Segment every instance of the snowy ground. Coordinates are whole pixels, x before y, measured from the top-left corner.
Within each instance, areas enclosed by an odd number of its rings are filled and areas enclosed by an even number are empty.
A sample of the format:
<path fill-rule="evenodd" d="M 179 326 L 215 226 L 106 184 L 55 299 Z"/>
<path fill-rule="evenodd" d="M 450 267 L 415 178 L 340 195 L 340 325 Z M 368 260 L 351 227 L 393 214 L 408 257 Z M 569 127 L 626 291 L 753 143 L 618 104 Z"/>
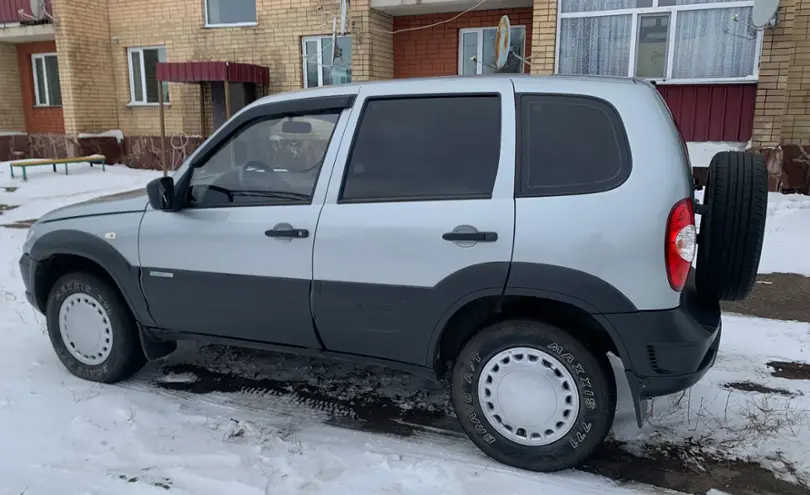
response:
<path fill-rule="evenodd" d="M 452 494 L 646 494 L 667 492 L 652 487 L 623 484 L 581 472 L 541 475 L 506 468 L 484 457 L 447 422 L 447 397 L 443 387 L 397 371 L 362 368 L 304 358 L 189 345 L 163 363 L 152 363 L 130 382 L 112 386 L 94 385 L 74 378 L 59 364 L 44 333 L 44 318 L 26 303 L 17 265 L 26 230 L 0 228 L 0 415 L 0 495 L 67 494 L 187 494 Z M 651 445 L 698 443 L 706 455 L 717 453 L 756 460 L 783 474 L 810 480 L 810 462 L 802 445 L 810 444 L 810 382 L 773 377 L 768 361 L 810 362 L 810 324 L 727 316 L 717 366 L 688 395 L 656 399 L 649 425 L 637 430 L 624 383 L 614 431 L 617 439 L 640 453 Z M 28 183 L 12 179 L 0 168 L 0 204 L 21 205 L 0 215 L 0 225 L 33 218 L 62 205 L 141 187 L 158 174 L 111 166 L 106 171 L 75 166 L 68 177 L 44 169 L 30 174 Z M 810 261 L 801 257 L 801 247 L 810 237 L 810 198 L 772 197 L 762 270 L 810 273 Z M 371 398 L 392 403 L 398 412 L 370 428 L 363 421 L 382 413 L 365 406 Z M 412 431 L 410 424 L 424 425 L 427 417 L 437 425 Z M 19 189 L 4 193 L 4 186 Z"/>

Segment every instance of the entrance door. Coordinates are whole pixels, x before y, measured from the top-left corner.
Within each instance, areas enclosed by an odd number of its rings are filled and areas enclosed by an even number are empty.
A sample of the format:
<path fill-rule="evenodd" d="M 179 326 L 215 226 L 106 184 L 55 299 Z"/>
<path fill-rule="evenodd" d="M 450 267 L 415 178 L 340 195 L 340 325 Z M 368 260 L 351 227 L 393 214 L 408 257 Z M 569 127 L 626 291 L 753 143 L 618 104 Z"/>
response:
<path fill-rule="evenodd" d="M 268 104 L 238 117 L 253 120 L 228 124 L 237 130 L 231 135 L 217 137 L 221 142 L 209 157 L 190 167 L 178 184 L 188 183 L 185 207 L 174 212 L 148 210 L 143 219 L 139 239 L 142 284 L 151 314 L 159 327 L 166 330 L 306 347 L 318 347 L 310 306 L 313 240 L 318 218 L 337 147 L 332 141 L 333 132 L 345 125 L 344 111 L 307 107 L 312 113 L 295 112 L 294 118 L 274 114 L 274 104 Z"/>

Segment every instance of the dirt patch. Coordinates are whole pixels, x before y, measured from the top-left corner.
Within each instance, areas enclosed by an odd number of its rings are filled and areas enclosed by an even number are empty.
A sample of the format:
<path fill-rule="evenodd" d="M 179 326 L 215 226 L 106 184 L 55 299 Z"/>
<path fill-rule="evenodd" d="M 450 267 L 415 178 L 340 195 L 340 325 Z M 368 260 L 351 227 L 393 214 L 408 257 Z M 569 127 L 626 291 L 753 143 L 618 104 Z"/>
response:
<path fill-rule="evenodd" d="M 4 211 L 9 211 L 15 209 L 19 207 L 19 205 L 12 205 L 0 204 L 0 215 L 2 215 Z"/>
<path fill-rule="evenodd" d="M 661 445 L 647 451 L 643 457 L 629 453 L 620 442 L 608 441 L 592 458 L 580 467 L 581 470 L 605 476 L 618 481 L 642 483 L 687 493 L 705 493 L 712 489 L 720 490 L 731 495 L 809 495 L 810 491 L 806 487 L 798 486 L 776 478 L 773 473 L 756 464 L 748 462 L 715 458 L 702 454 L 702 449 L 699 444 L 675 445 Z"/>
<path fill-rule="evenodd" d="M 784 378 L 794 380 L 810 380 L 810 364 L 794 362 L 771 361 L 766 364 L 775 370 L 771 373 L 775 377 Z"/>
<path fill-rule="evenodd" d="M 407 436 L 413 435 L 417 427 L 421 426 L 439 430 L 450 428 L 450 434 L 461 430 L 454 422 L 442 421 L 448 415 L 442 410 L 432 410 L 416 405 L 406 406 L 405 401 L 401 404 L 390 398 L 371 392 L 346 396 L 345 392 L 339 396 L 336 391 L 301 381 L 286 381 L 263 378 L 252 378 L 234 373 L 220 372 L 192 364 L 177 364 L 164 369 L 167 373 L 190 377 L 177 381 L 169 376 L 155 381 L 162 388 L 202 394 L 215 392 L 230 393 L 249 393 L 253 395 L 282 396 L 293 396 L 302 406 L 314 408 L 329 413 L 330 417 L 327 423 L 369 431 Z"/>
<path fill-rule="evenodd" d="M 766 394 L 776 394 L 784 396 L 795 396 L 796 394 L 784 389 L 773 388 L 748 381 L 741 382 L 731 382 L 724 385 L 724 387 L 746 392 L 754 392 Z"/>
<path fill-rule="evenodd" d="M 765 318 L 784 320 L 810 321 L 810 277 L 787 273 L 758 274 L 757 280 L 751 293 L 745 300 L 736 302 L 721 302 L 722 310 Z"/>
<path fill-rule="evenodd" d="M 147 483 L 159 488 L 163 488 L 165 490 L 170 490 L 173 483 L 171 479 L 167 478 L 150 479 L 148 478 L 140 478 L 136 476 L 129 476 L 121 474 L 118 478 L 128 483 Z"/>
<path fill-rule="evenodd" d="M 11 193 L 15 192 L 18 188 L 19 187 L 0 187 L 0 189 L 3 189 L 5 193 L 6 192 Z"/>
<path fill-rule="evenodd" d="M 31 219 L 29 220 L 23 220 L 11 223 L 12 224 L 0 224 L 0 227 L 18 229 L 29 229 L 38 219 Z"/>

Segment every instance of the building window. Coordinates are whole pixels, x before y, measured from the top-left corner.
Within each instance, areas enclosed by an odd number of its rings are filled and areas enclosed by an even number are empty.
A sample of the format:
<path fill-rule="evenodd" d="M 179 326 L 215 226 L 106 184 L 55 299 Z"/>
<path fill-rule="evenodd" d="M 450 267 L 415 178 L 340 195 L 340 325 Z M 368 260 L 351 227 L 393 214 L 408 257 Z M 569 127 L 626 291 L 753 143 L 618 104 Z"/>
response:
<path fill-rule="evenodd" d="M 61 106 L 62 102 L 57 55 L 52 53 L 45 54 L 36 54 L 32 56 L 35 98 L 35 106 Z"/>
<path fill-rule="evenodd" d="M 324 37 L 303 37 L 303 79 L 305 88 L 329 85 L 350 83 L 352 79 L 352 41 L 350 36 L 338 36 L 334 45 L 330 36 Z"/>
<path fill-rule="evenodd" d="M 560 0 L 560 8 L 557 56 L 558 72 L 565 74 L 593 74 L 637 77 L 661 81 L 687 82 L 718 82 L 756 80 L 758 76 L 758 63 L 762 31 L 748 30 L 754 1 L 714 0 Z"/>
<path fill-rule="evenodd" d="M 496 27 L 486 28 L 460 29 L 459 59 L 459 75 L 475 75 L 499 73 L 524 73 L 524 65 L 523 61 L 525 50 L 525 26 L 513 26 L 511 30 L 511 48 L 505 66 L 499 70 L 495 65 Z"/>
<path fill-rule="evenodd" d="M 256 0 L 205 0 L 206 12 L 206 27 L 235 26 L 255 26 L 257 22 Z"/>
<path fill-rule="evenodd" d="M 132 48 L 128 49 L 130 86 L 131 92 L 131 105 L 159 104 L 159 98 L 156 69 L 158 62 L 166 62 L 166 50 L 162 47 L 153 47 L 149 48 Z M 168 83 L 164 81 L 162 85 L 165 97 L 164 102 L 169 102 Z"/>

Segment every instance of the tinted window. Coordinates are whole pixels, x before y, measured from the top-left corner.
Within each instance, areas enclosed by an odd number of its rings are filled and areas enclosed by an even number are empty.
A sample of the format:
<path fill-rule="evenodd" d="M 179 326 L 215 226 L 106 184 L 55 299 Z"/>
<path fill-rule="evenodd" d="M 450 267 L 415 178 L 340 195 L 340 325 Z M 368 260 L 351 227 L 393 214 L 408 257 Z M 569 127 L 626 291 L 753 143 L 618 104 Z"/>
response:
<path fill-rule="evenodd" d="M 490 197 L 499 165 L 500 143 L 500 101 L 498 96 L 456 96 L 443 97 L 382 99 L 369 101 L 364 108 L 347 168 L 341 199 L 348 201 L 423 200 L 436 199 Z"/>
<path fill-rule="evenodd" d="M 586 97 L 542 95 L 521 95 L 520 100 L 520 167 L 518 179 L 518 194 L 531 196 L 593 193 L 611 189 L 626 181 L 630 171 L 630 155 L 624 128 L 615 109 L 604 101 Z"/>
<path fill-rule="evenodd" d="M 191 206 L 210 206 L 251 205 L 284 202 L 310 202 L 323 161 L 339 114 L 308 115 L 263 120 L 240 131 L 201 166 L 192 170 L 188 199 Z"/>

